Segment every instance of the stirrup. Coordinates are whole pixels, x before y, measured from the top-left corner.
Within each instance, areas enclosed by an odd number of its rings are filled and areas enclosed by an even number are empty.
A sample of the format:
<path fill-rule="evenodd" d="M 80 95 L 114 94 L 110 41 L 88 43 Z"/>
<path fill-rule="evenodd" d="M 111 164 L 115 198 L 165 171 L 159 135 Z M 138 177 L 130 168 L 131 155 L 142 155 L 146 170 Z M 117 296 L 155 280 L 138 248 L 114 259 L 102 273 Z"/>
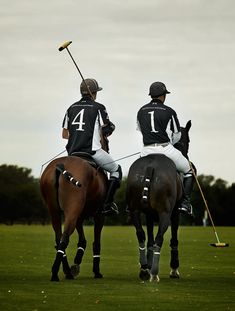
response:
<path fill-rule="evenodd" d="M 108 215 L 118 215 L 119 213 L 118 207 L 117 207 L 116 203 L 113 202 L 109 204 L 105 204 L 103 209 L 102 212 L 103 214 Z"/>
<path fill-rule="evenodd" d="M 182 205 L 177 209 L 180 211 L 180 212 L 188 214 L 190 216 L 194 216 L 193 213 L 192 205 L 190 204 L 186 205 L 186 204 Z"/>

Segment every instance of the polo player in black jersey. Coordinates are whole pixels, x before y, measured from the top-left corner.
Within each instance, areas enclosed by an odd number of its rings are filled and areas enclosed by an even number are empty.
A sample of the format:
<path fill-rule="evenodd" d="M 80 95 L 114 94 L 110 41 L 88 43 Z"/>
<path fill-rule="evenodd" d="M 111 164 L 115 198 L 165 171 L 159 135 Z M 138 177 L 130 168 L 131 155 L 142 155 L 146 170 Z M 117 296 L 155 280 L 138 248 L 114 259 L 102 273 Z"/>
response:
<path fill-rule="evenodd" d="M 193 185 L 193 175 L 188 161 L 179 150 L 177 150 L 174 146 L 180 139 L 181 135 L 180 126 L 176 112 L 171 108 L 165 105 L 166 94 L 170 93 L 166 88 L 165 84 L 161 82 L 155 82 L 150 85 L 149 94 L 152 99 L 149 103 L 140 108 L 137 115 L 137 121 L 138 129 L 142 132 L 144 146 L 141 152 L 141 156 L 145 156 L 152 153 L 163 153 L 175 163 L 177 170 L 183 174 L 184 194 L 182 202 L 179 208 L 180 211 L 185 212 L 192 216 L 192 207 L 190 201 L 190 196 Z"/>
<path fill-rule="evenodd" d="M 113 159 L 108 152 L 102 149 L 101 140 L 101 132 L 102 130 L 105 137 L 111 135 L 115 128 L 115 126 L 109 119 L 105 106 L 95 101 L 98 91 L 102 90 L 95 79 L 86 79 L 81 82 L 80 89 L 82 97 L 79 101 L 71 105 L 66 112 L 63 122 L 62 138 L 69 139 L 66 148 L 69 155 L 75 155 L 79 152 L 84 152 L 90 154 L 96 163 L 102 168 L 110 173 L 109 184 L 106 197 L 103 208 L 103 213 L 108 214 L 118 214 L 118 210 L 117 206 L 113 201 L 116 190 L 119 188 L 122 177 L 122 171 L 120 166 Z"/>

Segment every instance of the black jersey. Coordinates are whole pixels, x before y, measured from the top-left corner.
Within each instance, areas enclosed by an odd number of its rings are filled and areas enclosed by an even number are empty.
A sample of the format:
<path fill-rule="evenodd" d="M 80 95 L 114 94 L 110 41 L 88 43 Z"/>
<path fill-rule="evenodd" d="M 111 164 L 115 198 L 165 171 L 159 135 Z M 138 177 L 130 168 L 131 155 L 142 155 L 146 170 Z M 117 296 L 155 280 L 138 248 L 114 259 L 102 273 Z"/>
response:
<path fill-rule="evenodd" d="M 174 135 L 180 132 L 180 125 L 175 111 L 171 108 L 165 105 L 159 100 L 153 100 L 139 109 L 137 116 L 137 121 L 140 131 L 142 132 L 144 145 L 150 145 L 155 143 L 162 144 L 160 143 L 172 142 Z"/>
<path fill-rule="evenodd" d="M 68 142 L 66 148 L 69 155 L 75 152 L 86 152 L 91 153 L 101 148 L 100 137 L 100 130 L 101 126 L 107 124 L 111 124 L 112 131 L 114 130 L 115 126 L 110 122 L 108 114 L 106 110 L 105 106 L 93 100 L 89 97 L 84 97 L 80 100 L 69 107 L 66 113 L 64 118 L 62 127 L 69 130 L 69 137 Z"/>

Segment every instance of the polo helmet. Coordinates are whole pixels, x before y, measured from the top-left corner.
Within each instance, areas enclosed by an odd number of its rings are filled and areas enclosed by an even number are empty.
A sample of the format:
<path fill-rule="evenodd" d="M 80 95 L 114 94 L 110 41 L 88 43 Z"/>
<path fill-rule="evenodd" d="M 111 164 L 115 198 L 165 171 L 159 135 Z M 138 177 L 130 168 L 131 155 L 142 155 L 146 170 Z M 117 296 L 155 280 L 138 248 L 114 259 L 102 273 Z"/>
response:
<path fill-rule="evenodd" d="M 149 89 L 149 95 L 152 97 L 158 97 L 162 95 L 169 94 L 171 93 L 166 89 L 166 88 L 165 84 L 161 82 L 155 82 L 153 83 L 152 83 Z"/>
<path fill-rule="evenodd" d="M 91 92 L 92 94 L 102 90 L 102 89 L 98 84 L 98 83 L 95 79 L 89 78 L 84 80 L 83 80 L 80 85 L 80 91 L 82 95 L 89 95 Z"/>

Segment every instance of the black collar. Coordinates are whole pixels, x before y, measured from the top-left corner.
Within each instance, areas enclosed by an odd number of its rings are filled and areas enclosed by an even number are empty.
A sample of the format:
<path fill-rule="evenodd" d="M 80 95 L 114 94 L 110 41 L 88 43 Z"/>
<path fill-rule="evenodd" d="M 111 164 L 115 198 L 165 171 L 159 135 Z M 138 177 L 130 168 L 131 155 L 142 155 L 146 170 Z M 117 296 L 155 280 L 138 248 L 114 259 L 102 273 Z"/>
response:
<path fill-rule="evenodd" d="M 164 105 L 162 104 L 164 104 L 161 100 L 157 99 L 153 99 L 152 98 L 151 103 L 156 103 Z"/>

